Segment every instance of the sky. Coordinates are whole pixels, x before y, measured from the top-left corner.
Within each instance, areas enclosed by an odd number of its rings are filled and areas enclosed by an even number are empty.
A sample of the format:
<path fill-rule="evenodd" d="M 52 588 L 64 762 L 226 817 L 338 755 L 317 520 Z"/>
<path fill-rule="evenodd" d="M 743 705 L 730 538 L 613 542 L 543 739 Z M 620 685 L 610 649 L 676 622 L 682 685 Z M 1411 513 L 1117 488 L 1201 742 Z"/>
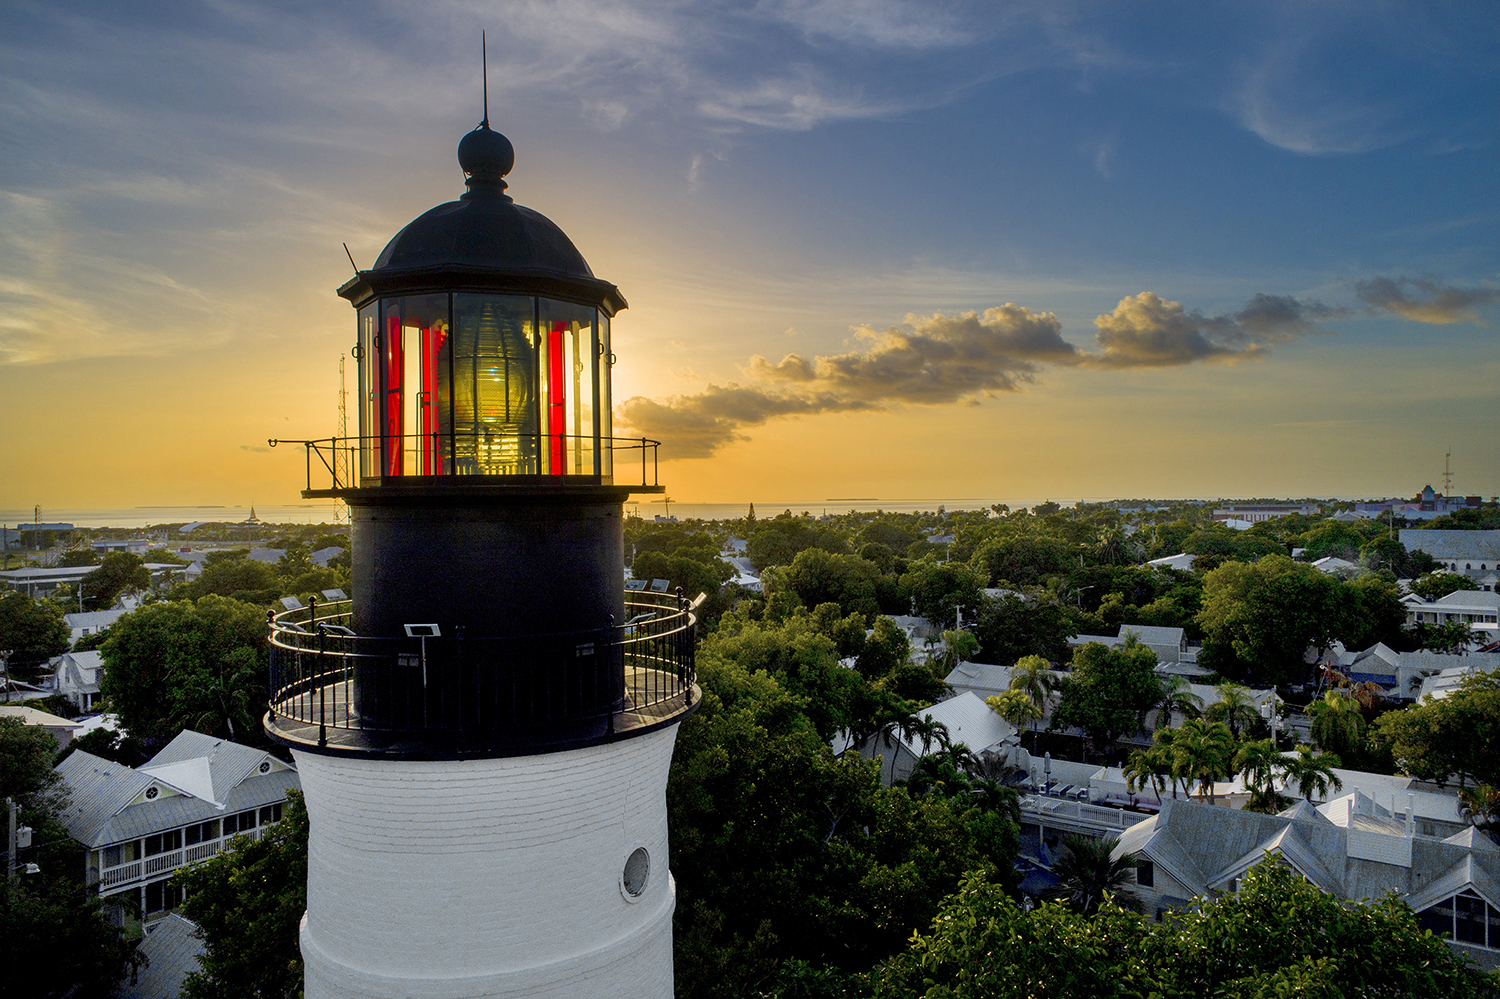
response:
<path fill-rule="evenodd" d="M 1487 3 L 923 3 L 886 0 L 258 3 L 218 0 L 140 5 L 12 0 L 0 9 L 0 509 L 295 503 L 304 478 L 302 450 L 265 444 L 336 433 L 340 358 L 355 340 L 354 311 L 333 293 L 351 274 L 342 243 L 365 268 L 406 222 L 463 192 L 455 145 L 481 118 L 480 30 L 488 31 L 490 120 L 517 148 L 508 194 L 555 221 L 630 304 L 614 323 L 616 427 L 662 440 L 662 479 L 677 502 L 815 501 L 827 498 L 1385 497 L 1441 486 L 1448 451 L 1455 494 L 1500 494 L 1500 23 Z"/>

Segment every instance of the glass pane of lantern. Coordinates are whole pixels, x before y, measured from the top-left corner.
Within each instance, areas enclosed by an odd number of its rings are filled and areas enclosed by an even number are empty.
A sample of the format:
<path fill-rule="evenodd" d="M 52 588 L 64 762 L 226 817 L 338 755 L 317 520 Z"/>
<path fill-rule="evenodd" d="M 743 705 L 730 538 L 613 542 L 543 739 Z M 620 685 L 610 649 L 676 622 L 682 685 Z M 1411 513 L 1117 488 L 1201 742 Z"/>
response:
<path fill-rule="evenodd" d="M 613 356 L 610 344 L 610 318 L 601 312 L 597 316 L 599 347 L 599 403 L 598 407 L 601 443 L 600 456 L 600 473 L 605 476 L 613 476 L 612 462 L 613 455 L 612 440 L 612 404 L 611 391 Z"/>
<path fill-rule="evenodd" d="M 506 475 L 538 473 L 539 426 L 535 300 L 529 297 L 469 294 L 455 294 L 453 307 L 455 330 L 452 434 L 454 471 L 458 474 Z"/>
<path fill-rule="evenodd" d="M 380 476 L 378 440 L 378 400 L 380 391 L 377 337 L 378 303 L 372 302 L 358 311 L 358 368 L 356 400 L 358 412 L 360 478 Z"/>
<path fill-rule="evenodd" d="M 451 370 L 448 296 L 444 294 L 388 299 L 383 302 L 383 335 L 379 353 L 384 381 L 382 415 L 384 420 L 383 475 L 437 475 L 452 471 L 446 431 L 449 420 Z"/>
<path fill-rule="evenodd" d="M 539 306 L 544 342 L 543 382 L 547 472 L 556 475 L 595 475 L 596 431 L 594 424 L 597 351 L 593 326 L 595 312 L 594 308 L 542 299 Z"/>

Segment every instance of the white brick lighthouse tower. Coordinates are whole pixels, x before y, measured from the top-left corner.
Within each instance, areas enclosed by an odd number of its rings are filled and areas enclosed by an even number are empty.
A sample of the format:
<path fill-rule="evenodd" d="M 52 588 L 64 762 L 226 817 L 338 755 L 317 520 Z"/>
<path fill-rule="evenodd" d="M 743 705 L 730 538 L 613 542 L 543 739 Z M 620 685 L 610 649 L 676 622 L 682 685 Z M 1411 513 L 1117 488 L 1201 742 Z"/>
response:
<path fill-rule="evenodd" d="M 468 193 L 421 216 L 394 237 L 376 262 L 338 290 L 357 309 L 359 437 L 307 441 L 308 497 L 338 497 L 350 505 L 354 599 L 286 612 L 272 620 L 272 687 L 266 727 L 297 759 L 311 820 L 308 904 L 301 931 L 308 998 L 671 996 L 671 924 L 676 892 L 669 872 L 665 788 L 677 725 L 698 703 L 693 668 L 694 616 L 681 595 L 624 592 L 622 503 L 631 492 L 657 492 L 655 441 L 612 437 L 610 418 L 611 317 L 626 305 L 616 287 L 595 277 L 571 242 L 552 222 L 505 195 L 513 147 L 485 121 L 458 146 Z"/>

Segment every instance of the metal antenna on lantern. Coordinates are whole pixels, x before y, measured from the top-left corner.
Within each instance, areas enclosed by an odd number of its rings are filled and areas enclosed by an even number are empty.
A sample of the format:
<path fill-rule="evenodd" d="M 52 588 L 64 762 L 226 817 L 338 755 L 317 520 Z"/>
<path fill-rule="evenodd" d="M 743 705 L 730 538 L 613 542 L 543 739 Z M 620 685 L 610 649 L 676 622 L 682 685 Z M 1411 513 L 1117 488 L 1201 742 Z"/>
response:
<path fill-rule="evenodd" d="M 482 29 L 482 75 L 483 97 L 483 116 L 482 127 L 489 128 L 488 115 L 487 90 L 487 50 L 485 33 Z"/>

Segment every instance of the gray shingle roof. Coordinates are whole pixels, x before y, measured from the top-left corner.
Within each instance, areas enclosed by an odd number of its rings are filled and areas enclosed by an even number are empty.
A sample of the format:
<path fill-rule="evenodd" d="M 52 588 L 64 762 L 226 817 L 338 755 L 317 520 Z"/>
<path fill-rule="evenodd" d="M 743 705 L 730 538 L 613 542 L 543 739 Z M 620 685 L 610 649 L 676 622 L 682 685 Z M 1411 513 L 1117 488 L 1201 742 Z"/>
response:
<path fill-rule="evenodd" d="M 122 999 L 177 999 L 186 975 L 200 969 L 199 957 L 206 949 L 195 924 L 177 914 L 171 914 L 155 926 L 139 944 L 139 949 L 148 959 L 147 965 L 139 973 L 136 984 L 125 983 L 121 990 Z"/>

